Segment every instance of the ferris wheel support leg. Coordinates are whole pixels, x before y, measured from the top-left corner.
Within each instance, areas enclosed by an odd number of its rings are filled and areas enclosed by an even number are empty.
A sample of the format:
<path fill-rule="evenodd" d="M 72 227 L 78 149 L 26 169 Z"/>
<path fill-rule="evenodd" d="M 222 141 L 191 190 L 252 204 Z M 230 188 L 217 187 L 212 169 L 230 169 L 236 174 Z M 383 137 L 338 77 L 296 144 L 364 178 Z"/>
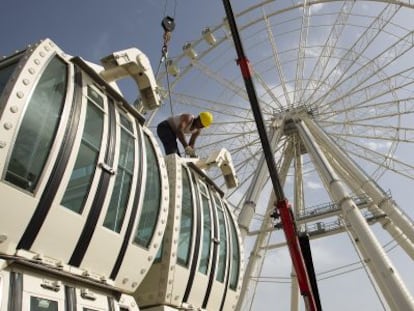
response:
<path fill-rule="evenodd" d="M 373 275 L 378 284 L 384 284 L 386 289 L 384 297 L 392 300 L 388 304 L 398 306 L 398 310 L 414 310 L 414 300 L 406 287 L 402 281 L 397 271 L 388 258 L 386 254 L 370 229 L 365 219 L 347 191 L 343 182 L 336 173 L 319 147 L 315 142 L 315 139 L 303 121 L 298 121 L 296 124 L 300 135 L 308 152 L 310 153 L 312 159 L 324 182 L 333 201 L 337 203 L 341 208 L 344 219 L 348 222 L 355 234 L 355 239 L 359 240 L 369 257 L 366 259 L 371 261 L 374 268 Z M 391 293 L 388 296 L 387 292 Z"/>
<path fill-rule="evenodd" d="M 246 196 L 246 199 L 238 218 L 238 222 L 240 230 L 242 237 L 243 241 L 249 231 L 250 224 L 255 212 L 256 202 L 257 202 L 262 191 L 269 174 L 264 155 L 260 159 L 257 168 L 256 172 L 252 180 L 251 185 Z M 283 122 L 274 127 L 271 127 L 269 135 L 271 137 L 270 142 L 271 146 L 276 146 L 281 138 L 283 131 Z"/>
<path fill-rule="evenodd" d="M 348 173 L 350 173 L 359 186 L 373 199 L 374 203 L 378 205 L 379 208 L 383 210 L 396 226 L 398 226 L 401 230 L 411 242 L 413 245 L 414 241 L 414 226 L 412 221 L 400 209 L 393 200 L 389 198 L 383 190 L 351 159 L 346 154 L 337 144 L 330 139 L 327 135 L 314 121 L 309 119 L 306 122 L 310 129 L 315 135 L 333 155 L 336 161 L 342 165 Z M 400 241 L 405 240 L 402 237 Z"/>
<path fill-rule="evenodd" d="M 294 143 L 294 159 L 295 157 L 294 166 L 294 211 L 295 217 L 299 217 L 299 215 L 303 212 L 304 208 L 304 200 L 303 177 L 303 166 L 301 153 L 300 148 L 300 141 L 296 137 L 293 139 Z M 300 291 L 299 287 L 296 273 L 294 267 L 292 267 L 291 276 L 291 311 L 299 311 L 299 295 Z M 305 225 L 299 225 L 297 229 L 301 232 L 305 231 Z"/>
<path fill-rule="evenodd" d="M 271 222 L 271 217 L 269 216 L 262 223 L 254 245 L 247 265 L 245 271 L 245 276 L 243 280 L 242 288 L 240 294 L 240 298 L 236 310 L 241 310 L 241 308 L 249 303 L 248 298 L 253 294 L 248 291 L 254 291 L 253 281 L 251 280 L 251 276 L 255 276 L 260 274 L 266 249 L 266 244 L 265 246 L 266 238 L 270 233 L 269 228 L 272 229 Z M 293 156 L 293 147 L 290 143 L 286 151 L 286 155 L 280 169 L 280 175 L 281 183 L 284 184 Z M 269 199 L 265 215 L 269 215 L 274 211 L 274 203 L 277 199 L 273 191 Z"/>
<path fill-rule="evenodd" d="M 364 264 L 366 264 L 369 270 L 370 275 L 375 279 L 375 286 L 379 289 L 383 299 L 384 298 L 391 311 L 397 311 L 399 310 L 392 297 L 390 292 L 386 286 L 383 282 L 378 276 L 378 272 L 376 268 L 371 260 L 369 260 L 370 257 L 366 250 L 363 246 L 355 233 L 350 226 L 346 226 L 347 230 L 354 246 Z"/>
<path fill-rule="evenodd" d="M 377 220 L 381 225 L 409 256 L 414 260 L 414 245 L 407 237 L 402 231 L 399 227 L 397 227 L 384 211 L 379 208 L 376 204 L 372 203 L 367 208 L 373 215 L 377 217 Z M 333 164 L 341 178 L 343 179 L 353 192 L 359 196 L 367 196 L 367 194 L 359 187 L 357 182 L 340 166 L 336 166 Z"/>

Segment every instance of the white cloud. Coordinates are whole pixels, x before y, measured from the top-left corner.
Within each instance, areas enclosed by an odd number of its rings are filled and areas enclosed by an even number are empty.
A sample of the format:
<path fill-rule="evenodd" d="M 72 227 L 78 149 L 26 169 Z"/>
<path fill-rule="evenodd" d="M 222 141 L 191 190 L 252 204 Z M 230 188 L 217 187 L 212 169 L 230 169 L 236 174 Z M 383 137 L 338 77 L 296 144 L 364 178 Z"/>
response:
<path fill-rule="evenodd" d="M 325 5 L 326 4 L 320 3 L 319 4 L 315 4 L 310 7 L 310 13 L 313 14 L 322 10 Z"/>
<path fill-rule="evenodd" d="M 321 189 L 323 188 L 322 184 L 318 182 L 308 181 L 306 184 L 306 186 L 307 188 L 315 190 L 316 189 Z"/>
<path fill-rule="evenodd" d="M 379 142 L 369 141 L 367 142 L 366 143 L 367 147 L 372 150 L 377 151 L 381 151 L 389 149 L 390 145 L 391 147 L 391 142 Z"/>

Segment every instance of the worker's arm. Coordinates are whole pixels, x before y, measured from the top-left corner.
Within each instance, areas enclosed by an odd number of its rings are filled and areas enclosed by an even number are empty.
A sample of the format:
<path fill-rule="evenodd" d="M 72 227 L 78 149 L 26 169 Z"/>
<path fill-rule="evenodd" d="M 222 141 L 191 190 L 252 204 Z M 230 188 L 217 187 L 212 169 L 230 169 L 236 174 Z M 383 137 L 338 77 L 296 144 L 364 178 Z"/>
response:
<path fill-rule="evenodd" d="M 184 130 L 187 126 L 192 120 L 192 116 L 188 114 L 184 114 L 182 115 L 181 115 L 179 124 L 176 131 L 176 135 L 179 140 L 183 146 L 184 148 L 188 146 L 189 145 L 186 140 L 184 132 Z"/>
<path fill-rule="evenodd" d="M 189 146 L 190 146 L 194 149 L 195 142 L 201 131 L 200 130 L 199 128 L 197 131 L 192 134 L 190 139 L 189 142 Z"/>

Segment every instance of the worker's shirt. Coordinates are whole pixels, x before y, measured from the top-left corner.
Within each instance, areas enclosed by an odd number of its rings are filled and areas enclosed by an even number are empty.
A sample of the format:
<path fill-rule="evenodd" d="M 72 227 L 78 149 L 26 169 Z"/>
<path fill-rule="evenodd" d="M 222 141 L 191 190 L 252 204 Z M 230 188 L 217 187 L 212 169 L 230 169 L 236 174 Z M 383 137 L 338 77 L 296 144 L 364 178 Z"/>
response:
<path fill-rule="evenodd" d="M 176 115 L 178 116 L 174 116 L 170 117 L 167 119 L 170 126 L 173 130 L 176 133 L 179 126 L 181 122 L 181 115 Z M 192 134 L 198 131 L 197 127 L 191 130 L 192 125 L 195 119 L 194 115 L 191 115 L 191 122 L 184 128 L 183 132 L 186 134 Z"/>

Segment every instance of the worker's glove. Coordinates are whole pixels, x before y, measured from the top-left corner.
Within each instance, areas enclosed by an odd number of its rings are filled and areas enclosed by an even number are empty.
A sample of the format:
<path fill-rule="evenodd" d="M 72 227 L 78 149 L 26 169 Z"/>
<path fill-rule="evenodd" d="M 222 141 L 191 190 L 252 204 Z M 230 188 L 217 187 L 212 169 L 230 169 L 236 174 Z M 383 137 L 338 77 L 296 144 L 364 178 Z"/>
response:
<path fill-rule="evenodd" d="M 187 155 L 191 157 L 197 157 L 197 156 L 194 150 L 191 146 L 187 146 L 186 148 L 185 146 L 185 151 L 186 155 Z"/>

